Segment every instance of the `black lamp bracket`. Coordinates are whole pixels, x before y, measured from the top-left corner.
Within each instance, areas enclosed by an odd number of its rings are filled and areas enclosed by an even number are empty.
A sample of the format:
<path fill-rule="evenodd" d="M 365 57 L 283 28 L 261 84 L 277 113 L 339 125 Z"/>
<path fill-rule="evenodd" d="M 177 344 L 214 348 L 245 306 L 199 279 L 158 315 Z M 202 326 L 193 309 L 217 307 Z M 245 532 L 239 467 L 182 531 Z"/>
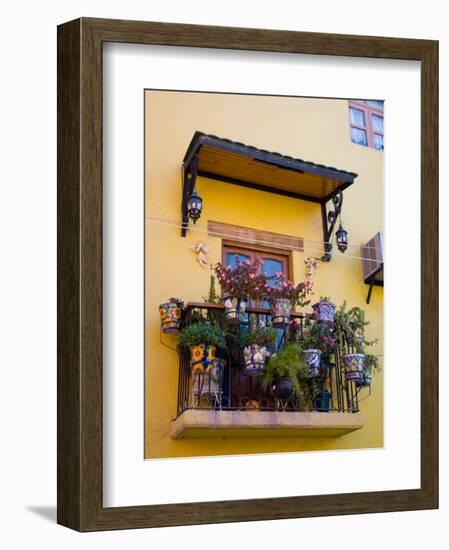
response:
<path fill-rule="evenodd" d="M 321 205 L 322 215 L 323 231 L 324 249 L 325 253 L 320 260 L 328 262 L 332 257 L 332 248 L 331 239 L 338 218 L 341 212 L 343 201 L 343 194 L 341 190 L 331 196 L 331 200 L 333 209 L 327 212 L 327 202 L 323 202 Z"/>
<path fill-rule="evenodd" d="M 182 198 L 181 211 L 182 219 L 181 236 L 185 238 L 188 229 L 189 221 L 187 206 L 187 202 L 195 187 L 195 184 L 198 173 L 198 158 L 196 155 L 191 161 L 186 169 L 184 163 L 182 166 Z"/>

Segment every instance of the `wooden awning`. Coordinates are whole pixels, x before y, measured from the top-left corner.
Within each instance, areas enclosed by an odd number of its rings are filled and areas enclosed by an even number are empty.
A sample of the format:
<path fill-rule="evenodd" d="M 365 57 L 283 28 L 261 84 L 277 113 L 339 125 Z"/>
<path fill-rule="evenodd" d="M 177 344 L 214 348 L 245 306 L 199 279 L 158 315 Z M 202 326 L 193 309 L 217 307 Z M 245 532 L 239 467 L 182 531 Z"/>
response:
<path fill-rule="evenodd" d="M 184 158 L 183 164 L 185 173 L 192 172 L 192 163 L 196 164 L 195 169 L 196 175 L 256 189 L 323 204 L 330 200 L 337 193 L 342 191 L 351 185 L 357 177 L 356 173 L 306 161 L 278 153 L 256 148 L 252 146 L 196 131 L 190 143 Z"/>

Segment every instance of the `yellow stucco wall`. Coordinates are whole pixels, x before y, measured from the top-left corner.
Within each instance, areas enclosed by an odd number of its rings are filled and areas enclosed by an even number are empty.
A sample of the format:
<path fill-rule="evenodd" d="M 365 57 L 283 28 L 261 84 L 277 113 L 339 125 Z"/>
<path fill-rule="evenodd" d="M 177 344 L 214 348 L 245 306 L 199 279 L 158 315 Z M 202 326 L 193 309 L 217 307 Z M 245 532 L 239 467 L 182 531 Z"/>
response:
<path fill-rule="evenodd" d="M 366 305 L 367 286 L 363 284 L 361 261 L 350 256 L 360 256 L 359 246 L 383 228 L 383 153 L 353 144 L 350 139 L 347 101 L 318 99 L 147 91 L 145 115 L 146 161 L 146 252 L 146 323 L 146 422 L 145 445 L 147 458 L 376 447 L 383 447 L 383 373 L 374 376 L 371 395 L 360 404 L 366 423 L 363 429 L 338 438 L 271 438 L 171 440 L 170 425 L 176 414 L 178 363 L 178 354 L 160 342 L 175 347 L 173 338 L 160 334 L 158 305 L 174 295 L 186 301 L 200 301 L 208 292 L 210 271 L 200 267 L 190 247 L 200 241 L 210 247 L 209 262 L 221 261 L 221 239 L 207 236 L 207 219 L 302 237 L 306 240 L 305 252 L 293 252 L 293 274 L 296 281 L 303 279 L 305 272 L 304 257 L 322 255 L 322 224 L 319 205 L 198 177 L 197 188 L 204 202 L 203 213 L 195 231 L 189 231 L 186 238 L 181 238 L 179 228 L 155 222 L 153 218 L 180 222 L 181 187 L 181 161 L 194 132 L 198 130 L 272 151 L 358 173 L 357 181 L 344 193 L 343 222 L 349 234 L 351 246 L 344 255 L 335 250 L 331 263 L 321 263 L 315 278 L 315 297 L 328 294 L 338 306 L 346 299 L 349 306 L 358 305 L 365 308 L 369 322 L 368 337 L 380 339 L 372 352 L 381 354 L 383 342 L 383 289 L 374 287 L 370 305 Z"/>

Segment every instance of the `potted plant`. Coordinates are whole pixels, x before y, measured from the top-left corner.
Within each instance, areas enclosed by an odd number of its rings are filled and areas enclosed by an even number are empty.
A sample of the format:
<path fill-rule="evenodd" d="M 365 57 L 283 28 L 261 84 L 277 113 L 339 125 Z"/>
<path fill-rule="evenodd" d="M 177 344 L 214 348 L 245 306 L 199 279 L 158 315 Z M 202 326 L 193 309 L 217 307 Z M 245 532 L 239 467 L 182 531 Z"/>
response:
<path fill-rule="evenodd" d="M 225 316 L 228 321 L 232 323 L 239 323 L 244 320 L 247 299 L 259 300 L 263 299 L 268 281 L 268 277 L 260 272 L 260 266 L 261 262 L 257 260 L 252 263 L 248 260 L 241 262 L 237 259 L 234 268 L 217 263 L 215 267 L 215 272 L 221 287 L 225 309 Z"/>
<path fill-rule="evenodd" d="M 221 398 L 222 392 L 222 385 L 224 374 L 225 360 L 223 359 L 217 358 L 212 360 L 212 366 L 210 367 L 208 372 L 195 372 L 192 384 L 192 391 L 199 404 L 200 398 L 214 398 L 218 400 Z"/>
<path fill-rule="evenodd" d="M 320 297 L 320 301 L 312 306 L 314 316 L 317 321 L 324 322 L 330 322 L 334 320 L 335 304 L 331 301 L 330 297 Z"/>
<path fill-rule="evenodd" d="M 296 285 L 291 281 L 286 281 L 283 273 L 279 272 L 274 277 L 274 281 L 266 289 L 266 298 L 269 302 L 271 310 L 272 322 L 273 326 L 278 327 L 283 327 L 289 323 L 293 305 L 298 305 L 302 307 L 310 303 L 308 296 L 312 293 L 313 287 L 313 282 L 307 279 Z"/>
<path fill-rule="evenodd" d="M 304 337 L 302 341 L 302 347 L 306 356 L 306 362 L 309 367 L 311 376 L 316 377 L 320 376 L 322 360 L 329 361 L 331 354 L 335 353 L 338 343 L 338 337 L 336 331 L 335 322 L 313 322 L 309 321 L 305 331 Z"/>
<path fill-rule="evenodd" d="M 349 345 L 356 345 L 363 344 L 364 340 L 366 345 L 370 345 L 365 340 L 365 327 L 370 323 L 365 320 L 365 314 L 364 310 L 357 306 L 347 310 L 346 301 L 335 311 L 334 319 L 335 317 L 336 329 L 341 341 L 346 343 Z"/>
<path fill-rule="evenodd" d="M 256 375 L 260 374 L 265 365 L 266 360 L 271 354 L 269 348 L 276 341 L 277 331 L 272 327 L 257 327 L 255 330 L 246 332 L 242 337 L 243 355 L 245 370 L 248 375 Z"/>
<path fill-rule="evenodd" d="M 159 310 L 161 325 L 162 332 L 167 333 L 175 333 L 179 331 L 184 303 L 183 301 L 177 298 L 172 297 L 165 303 L 159 305 Z"/>
<path fill-rule="evenodd" d="M 371 383 L 373 370 L 379 370 L 379 362 L 377 356 L 365 353 L 366 347 L 374 344 L 377 340 L 367 340 L 365 334 L 365 328 L 369 323 L 365 318 L 365 313 L 363 309 L 356 307 L 346 310 L 346 302 L 335 312 L 335 321 L 336 329 L 340 342 L 344 343 L 352 348 L 352 352 L 343 355 L 343 362 L 345 369 L 346 380 L 353 381 L 359 386 L 369 386 Z"/>
<path fill-rule="evenodd" d="M 315 379 L 310 377 L 309 369 L 306 364 L 305 357 L 299 343 L 290 343 L 285 346 L 284 350 L 278 352 L 270 357 L 262 374 L 261 382 L 264 389 L 267 389 L 270 385 L 271 391 L 276 398 L 285 400 L 295 397 L 299 400 L 299 407 L 302 409 L 313 409 L 315 406 L 316 399 L 320 392 L 320 385 Z"/>
<path fill-rule="evenodd" d="M 359 386 L 366 387 L 370 386 L 372 382 L 373 372 L 377 372 L 380 371 L 380 365 L 379 360 L 377 356 L 372 354 L 365 354 L 364 366 L 362 379 L 358 383 Z"/>
<path fill-rule="evenodd" d="M 326 390 L 318 391 L 318 395 L 314 398 L 314 408 L 319 412 L 329 412 L 331 404 L 332 394 Z"/>
<path fill-rule="evenodd" d="M 178 337 L 178 348 L 181 350 L 190 350 L 191 362 L 192 371 L 202 373 L 211 371 L 217 359 L 216 355 L 217 349 L 226 350 L 227 345 L 225 333 L 218 325 L 201 320 L 188 325 L 180 331 Z"/>
<path fill-rule="evenodd" d="M 357 353 L 350 353 L 343 355 L 343 364 L 344 362 L 346 381 L 353 381 L 360 384 L 363 380 L 364 364 L 365 358 L 365 354 L 356 352 Z"/>
<path fill-rule="evenodd" d="M 287 344 L 285 348 L 270 357 L 261 376 L 261 386 L 266 390 L 269 386 L 272 393 L 276 398 L 284 400 L 288 399 L 294 394 L 299 395 L 301 392 L 299 381 L 299 375 L 301 368 L 306 369 L 304 357 L 300 352 L 300 348 L 298 344 Z"/>

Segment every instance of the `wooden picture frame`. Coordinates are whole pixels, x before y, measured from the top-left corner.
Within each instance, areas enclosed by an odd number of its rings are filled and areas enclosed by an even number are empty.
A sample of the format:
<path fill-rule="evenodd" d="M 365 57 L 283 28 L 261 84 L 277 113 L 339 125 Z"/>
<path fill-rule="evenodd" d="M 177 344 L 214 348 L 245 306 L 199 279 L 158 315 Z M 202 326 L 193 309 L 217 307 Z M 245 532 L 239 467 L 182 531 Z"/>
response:
<path fill-rule="evenodd" d="M 382 512 L 438 508 L 438 41 L 220 27 L 83 18 L 58 26 L 58 420 L 58 523 L 80 531 L 152 527 Z M 421 61 L 421 313 L 421 489 L 213 502 L 104 508 L 102 500 L 102 47 L 104 42 L 165 45 L 390 59 Z"/>

